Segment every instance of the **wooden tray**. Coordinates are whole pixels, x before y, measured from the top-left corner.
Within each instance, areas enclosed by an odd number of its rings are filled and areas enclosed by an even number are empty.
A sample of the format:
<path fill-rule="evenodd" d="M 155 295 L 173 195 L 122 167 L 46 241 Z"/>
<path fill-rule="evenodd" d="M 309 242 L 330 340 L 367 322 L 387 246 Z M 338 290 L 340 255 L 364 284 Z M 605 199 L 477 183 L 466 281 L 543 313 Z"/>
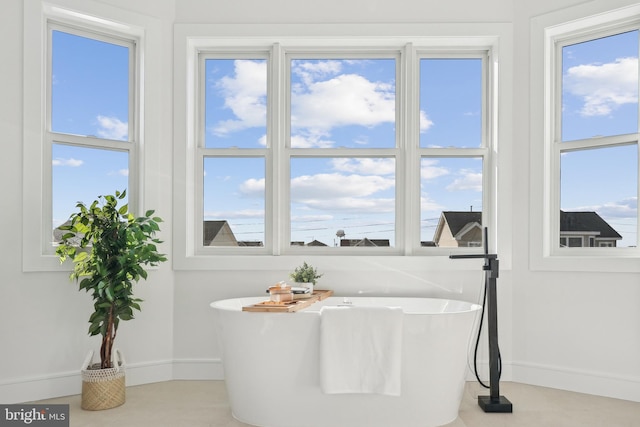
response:
<path fill-rule="evenodd" d="M 263 301 L 259 303 L 243 307 L 241 311 L 258 312 L 273 312 L 280 313 L 295 312 L 307 307 L 316 302 L 325 299 L 333 294 L 333 290 L 314 290 L 312 296 L 308 298 L 290 301 L 277 304 L 273 304 L 268 301 Z"/>

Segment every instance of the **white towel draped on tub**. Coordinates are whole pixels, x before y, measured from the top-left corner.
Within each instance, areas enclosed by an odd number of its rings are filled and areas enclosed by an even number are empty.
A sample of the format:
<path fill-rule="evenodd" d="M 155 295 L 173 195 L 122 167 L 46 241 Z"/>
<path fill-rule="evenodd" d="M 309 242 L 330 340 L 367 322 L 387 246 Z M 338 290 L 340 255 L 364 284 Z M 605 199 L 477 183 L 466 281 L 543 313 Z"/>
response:
<path fill-rule="evenodd" d="M 401 391 L 402 325 L 403 313 L 401 308 L 353 306 L 349 307 L 322 307 L 320 314 L 320 377 L 321 387 L 324 393 L 370 393 L 399 396 Z"/>

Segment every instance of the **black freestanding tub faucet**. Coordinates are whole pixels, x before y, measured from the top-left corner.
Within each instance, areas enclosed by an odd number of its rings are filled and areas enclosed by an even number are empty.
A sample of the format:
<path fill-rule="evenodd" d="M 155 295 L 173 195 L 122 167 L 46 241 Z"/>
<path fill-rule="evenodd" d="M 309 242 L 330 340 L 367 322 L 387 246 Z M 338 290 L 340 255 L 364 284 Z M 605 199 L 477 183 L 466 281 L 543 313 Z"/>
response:
<path fill-rule="evenodd" d="M 499 385 L 500 377 L 500 352 L 498 342 L 497 313 L 497 291 L 496 286 L 499 273 L 499 262 L 497 254 L 489 254 L 488 247 L 488 237 L 487 226 L 484 229 L 484 254 L 450 255 L 450 259 L 484 258 L 484 264 L 482 269 L 485 273 L 485 298 L 487 309 L 489 353 L 490 375 L 490 396 L 478 396 L 478 403 L 484 412 L 501 413 L 512 413 L 513 409 L 512 403 L 505 397 L 500 395 Z"/>

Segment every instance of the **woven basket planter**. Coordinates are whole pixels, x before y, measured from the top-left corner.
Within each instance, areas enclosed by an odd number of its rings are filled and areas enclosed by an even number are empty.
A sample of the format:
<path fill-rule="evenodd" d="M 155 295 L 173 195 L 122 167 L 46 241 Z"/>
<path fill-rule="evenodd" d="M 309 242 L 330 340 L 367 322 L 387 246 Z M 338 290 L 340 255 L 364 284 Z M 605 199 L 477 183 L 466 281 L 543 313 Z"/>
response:
<path fill-rule="evenodd" d="M 125 403 L 125 363 L 119 350 L 113 350 L 113 368 L 103 369 L 99 369 L 100 363 L 92 364 L 93 352 L 90 352 L 86 359 L 81 372 L 82 376 L 82 384 L 81 407 L 86 410 L 102 410 L 114 408 Z"/>

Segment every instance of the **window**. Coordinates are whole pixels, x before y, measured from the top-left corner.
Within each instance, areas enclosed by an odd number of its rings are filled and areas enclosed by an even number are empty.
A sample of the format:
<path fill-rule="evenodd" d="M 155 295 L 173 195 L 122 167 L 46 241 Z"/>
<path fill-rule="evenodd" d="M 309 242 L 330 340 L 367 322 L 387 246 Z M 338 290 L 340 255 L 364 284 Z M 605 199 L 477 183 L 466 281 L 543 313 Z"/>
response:
<path fill-rule="evenodd" d="M 298 248 L 396 248 L 396 179 L 399 151 L 396 133 L 397 77 L 399 54 L 380 53 L 364 56 L 356 53 L 318 57 L 307 54 L 287 55 L 290 111 L 287 120 L 289 131 L 289 154 L 285 157 L 290 169 L 289 205 L 290 223 L 290 246 Z"/>
<path fill-rule="evenodd" d="M 420 80 L 421 222 L 421 245 L 444 247 L 482 247 L 483 169 L 486 125 L 484 113 L 486 83 L 484 79 L 485 55 L 470 55 L 464 56 L 429 56 L 420 59 Z M 447 155 L 442 157 L 441 151 L 446 151 Z"/>
<path fill-rule="evenodd" d="M 203 99 L 201 139 L 202 151 L 202 201 L 203 247 L 263 248 L 265 244 L 266 234 L 265 188 L 267 153 L 267 64 L 266 54 L 206 56 L 201 57 L 201 83 Z"/>
<path fill-rule="evenodd" d="M 407 255 L 447 255 L 452 252 L 482 253 L 484 226 L 489 228 L 491 251 L 503 247 L 506 266 L 511 239 L 499 237 L 498 227 L 509 227 L 508 208 L 499 225 L 497 187 L 509 186 L 509 167 L 498 183 L 498 141 L 503 139 L 508 153 L 511 118 L 509 79 L 498 79 L 497 68 L 510 75 L 511 26 L 507 24 L 451 25 L 436 26 L 411 24 L 379 26 L 354 24 L 264 25 L 206 25 L 176 24 L 174 34 L 174 176 L 174 267 L 180 270 L 244 269 L 249 261 L 254 268 L 267 270 L 288 269 L 292 256 L 349 269 L 353 261 L 372 262 L 371 256 L 391 269 L 399 268 Z M 438 257 L 426 257 L 421 262 L 437 264 Z M 446 215 L 457 216 L 453 231 Z"/>
<path fill-rule="evenodd" d="M 99 196 L 129 189 L 130 164 L 134 164 L 137 143 L 135 105 L 135 65 L 136 50 L 134 41 L 82 30 L 49 21 L 48 31 L 50 46 L 51 63 L 47 73 L 51 95 L 48 103 L 46 141 L 51 154 L 51 189 L 52 217 L 50 226 L 53 231 L 68 219 L 78 201 L 89 204 Z M 52 242 L 55 246 L 55 232 Z"/>
<path fill-rule="evenodd" d="M 561 55 L 562 70 L 560 98 L 561 113 L 556 124 L 560 137 L 555 143 L 560 160 L 560 203 L 561 215 L 558 221 L 560 237 L 566 234 L 579 231 L 597 234 L 594 245 L 572 244 L 570 239 L 568 247 L 604 247 L 606 242 L 609 247 L 637 247 L 638 145 L 638 30 L 621 32 L 617 29 L 609 34 L 597 34 L 564 40 L 557 43 L 558 55 Z M 562 216 L 575 215 L 574 221 L 564 221 Z"/>
<path fill-rule="evenodd" d="M 640 47 L 640 9 L 637 5 L 611 10 L 606 1 L 598 1 L 588 6 L 580 5 L 533 19 L 532 76 L 531 96 L 532 102 L 532 185 L 531 199 L 533 224 L 530 235 L 532 244 L 532 268 L 539 269 L 597 271 L 638 271 L 631 261 L 638 256 L 638 200 L 639 161 L 638 54 Z"/>
<path fill-rule="evenodd" d="M 551 212 L 556 224 L 553 231 L 559 235 L 559 250 L 576 247 L 585 248 L 632 248 L 637 246 L 638 226 L 638 69 L 639 33 L 637 24 L 616 26 L 603 30 L 600 26 L 554 38 L 556 63 L 555 110 L 553 152 L 558 169 L 559 208 Z M 569 237 L 575 233 L 583 234 L 587 240 L 583 242 L 583 237 Z"/>
<path fill-rule="evenodd" d="M 160 59 L 159 43 L 161 26 L 155 18 L 147 17 L 89 0 L 83 3 L 80 9 L 69 10 L 60 4 L 54 5 L 38 0 L 24 0 L 24 67 L 23 218 L 23 270 L 28 271 L 64 270 L 55 254 L 56 227 L 66 221 L 79 201 L 90 203 L 100 195 L 109 194 L 126 189 L 131 211 L 142 211 L 142 185 L 145 179 L 143 142 L 147 140 L 159 145 L 164 131 L 160 112 L 162 91 L 157 90 L 157 72 L 143 74 L 143 70 L 157 70 Z M 146 122 L 155 124 L 145 127 Z M 142 81 L 147 90 L 142 90 Z"/>
<path fill-rule="evenodd" d="M 434 251 L 441 247 L 482 247 L 482 226 L 492 219 L 491 203 L 486 203 L 491 193 L 490 155 L 494 136 L 491 128 L 489 46 L 473 49 L 432 49 L 401 43 L 391 46 L 370 44 L 362 48 L 346 48 L 327 38 L 310 46 L 288 41 L 264 45 L 226 40 L 207 41 L 200 39 L 194 49 L 196 138 L 194 142 L 194 236 L 191 240 L 194 254 L 402 254 Z"/>

